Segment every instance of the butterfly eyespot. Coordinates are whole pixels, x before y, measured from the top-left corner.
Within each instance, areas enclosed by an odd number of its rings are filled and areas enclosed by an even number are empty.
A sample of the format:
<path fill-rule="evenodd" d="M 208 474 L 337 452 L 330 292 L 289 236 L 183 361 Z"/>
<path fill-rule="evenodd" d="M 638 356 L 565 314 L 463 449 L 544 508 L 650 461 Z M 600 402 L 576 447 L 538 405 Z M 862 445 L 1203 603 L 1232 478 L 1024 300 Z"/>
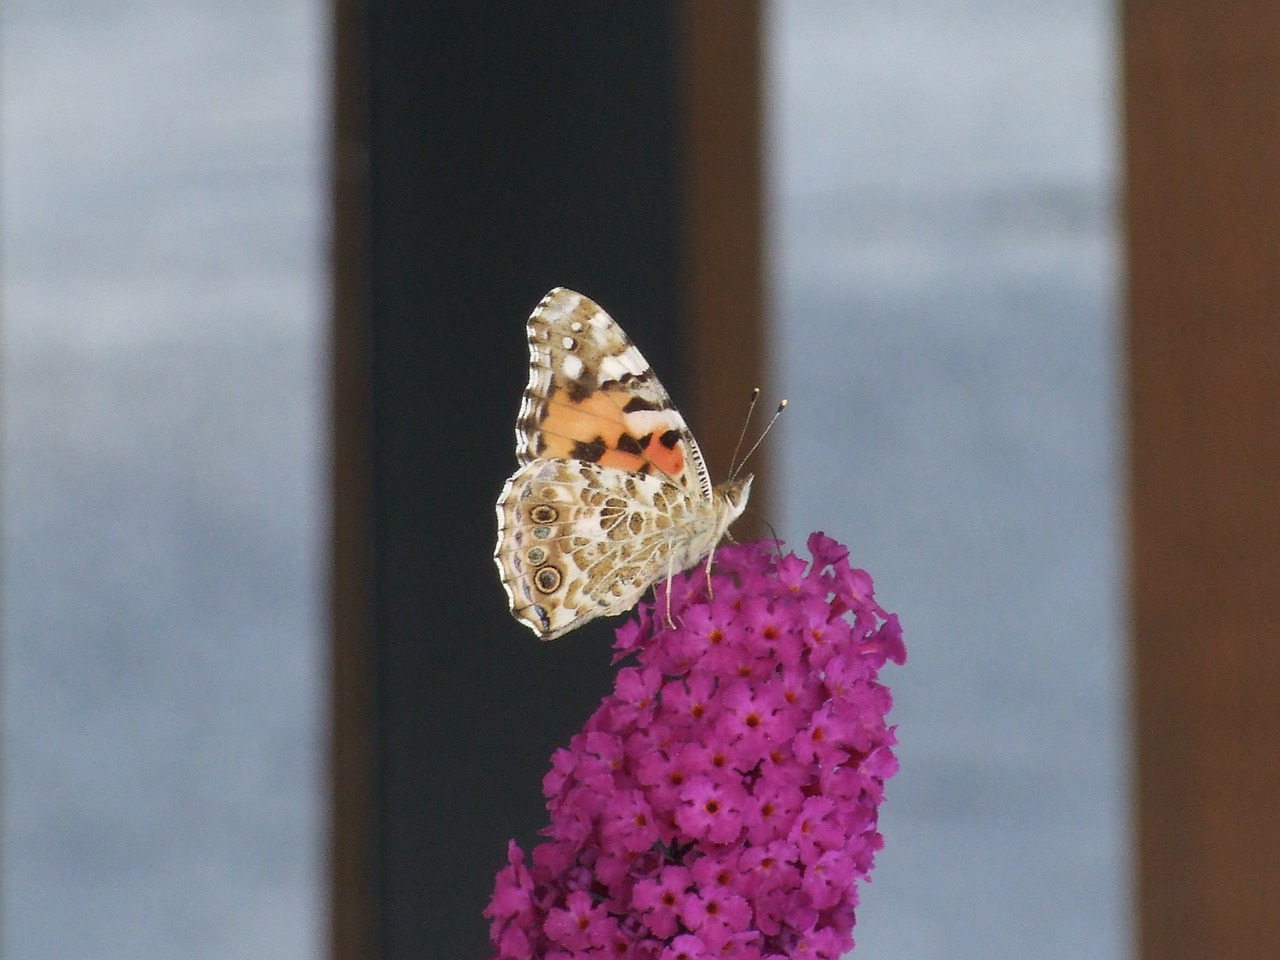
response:
<path fill-rule="evenodd" d="M 534 547 L 527 552 L 526 556 L 529 562 L 536 565 L 541 564 L 546 558 L 546 551 L 540 547 Z"/>
<path fill-rule="evenodd" d="M 551 533 L 551 529 L 546 526 L 540 526 L 533 528 L 532 534 L 537 539 L 547 539 Z"/>
<path fill-rule="evenodd" d="M 546 504 L 539 504 L 530 510 L 530 517 L 535 523 L 544 524 L 548 524 L 554 522 L 558 519 L 558 512 L 552 507 Z"/>
<path fill-rule="evenodd" d="M 535 583 L 538 589 L 544 593 L 552 593 L 558 588 L 562 581 L 562 576 L 558 570 L 551 566 L 543 566 L 535 574 Z"/>

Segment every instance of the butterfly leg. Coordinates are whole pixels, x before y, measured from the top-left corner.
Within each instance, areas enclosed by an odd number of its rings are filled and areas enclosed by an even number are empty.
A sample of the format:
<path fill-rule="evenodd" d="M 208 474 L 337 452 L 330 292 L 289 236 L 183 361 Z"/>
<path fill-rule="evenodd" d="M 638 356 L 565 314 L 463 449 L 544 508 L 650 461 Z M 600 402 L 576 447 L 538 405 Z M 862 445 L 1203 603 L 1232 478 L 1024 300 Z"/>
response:
<path fill-rule="evenodd" d="M 668 558 L 668 565 L 666 583 L 666 622 L 669 629 L 675 629 L 675 624 L 672 617 L 671 595 L 674 571 L 674 554 Z"/>
<path fill-rule="evenodd" d="M 709 601 L 713 599 L 713 594 L 711 578 L 711 569 L 714 557 L 715 547 L 714 545 L 708 555 L 705 569 L 705 573 L 707 586 L 707 596 Z"/>

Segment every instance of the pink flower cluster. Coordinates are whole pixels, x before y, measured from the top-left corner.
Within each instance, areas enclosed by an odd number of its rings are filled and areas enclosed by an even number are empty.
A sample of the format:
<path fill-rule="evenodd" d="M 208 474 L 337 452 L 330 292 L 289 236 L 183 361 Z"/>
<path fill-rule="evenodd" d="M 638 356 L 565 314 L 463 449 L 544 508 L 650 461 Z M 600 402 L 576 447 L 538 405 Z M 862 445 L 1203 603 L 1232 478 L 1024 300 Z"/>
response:
<path fill-rule="evenodd" d="M 808 541 L 812 565 L 792 554 L 779 558 L 767 542 L 718 549 L 710 600 L 702 566 L 673 580 L 670 627 L 664 585 L 617 634 L 617 660 L 637 652 L 637 664 L 620 669 L 614 689 L 567 748 L 556 751 L 543 785 L 552 821 L 528 865 L 514 841 L 487 911 L 497 960 L 771 960 L 838 957 L 852 946 L 857 880 L 867 877 L 882 841 L 876 821 L 884 783 L 896 770 L 893 730 L 884 721 L 892 700 L 876 674 L 886 661 L 905 662 L 900 626 L 873 601 L 870 576 L 847 565 L 847 548 L 816 532 Z"/>

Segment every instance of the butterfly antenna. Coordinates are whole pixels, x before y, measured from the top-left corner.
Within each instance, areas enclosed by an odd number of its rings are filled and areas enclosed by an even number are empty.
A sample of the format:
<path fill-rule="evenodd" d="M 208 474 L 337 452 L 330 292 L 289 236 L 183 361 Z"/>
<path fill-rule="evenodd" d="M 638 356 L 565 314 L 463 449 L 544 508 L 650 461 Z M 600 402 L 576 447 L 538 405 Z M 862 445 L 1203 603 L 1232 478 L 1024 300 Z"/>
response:
<path fill-rule="evenodd" d="M 730 464 L 730 471 L 729 475 L 731 480 L 736 477 L 738 471 L 736 467 L 738 454 L 740 452 L 747 428 L 761 392 L 759 387 L 754 387 L 749 402 L 748 409 Z"/>
<path fill-rule="evenodd" d="M 738 465 L 737 469 L 733 473 L 734 477 L 756 451 L 770 431 L 772 427 L 787 406 L 788 401 L 784 398 L 779 404 L 773 416 L 760 436 Z"/>

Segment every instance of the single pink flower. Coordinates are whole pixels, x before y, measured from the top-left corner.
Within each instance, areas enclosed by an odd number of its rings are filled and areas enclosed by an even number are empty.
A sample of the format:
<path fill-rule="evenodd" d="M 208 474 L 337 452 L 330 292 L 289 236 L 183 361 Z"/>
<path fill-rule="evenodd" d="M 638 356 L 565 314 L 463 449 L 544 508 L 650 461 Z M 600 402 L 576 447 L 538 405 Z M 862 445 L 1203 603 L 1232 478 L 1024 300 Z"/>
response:
<path fill-rule="evenodd" d="M 660 956 L 660 960 L 719 960 L 706 946 L 699 937 L 689 934 L 674 937 L 669 946 Z"/>
<path fill-rule="evenodd" d="M 699 936 L 706 946 L 719 951 L 734 935 L 748 930 L 752 917 L 752 911 L 745 898 L 722 887 L 714 885 L 693 890 L 686 894 L 680 909 L 680 918 L 687 929 Z"/>
<path fill-rule="evenodd" d="M 641 727 L 646 727 L 656 707 L 656 697 L 661 685 L 661 673 L 655 668 L 642 669 L 630 667 L 619 671 L 615 683 L 617 698 L 610 706 L 610 725 L 616 727 L 631 723 Z"/>
<path fill-rule="evenodd" d="M 786 835 L 800 810 L 804 797 L 800 788 L 792 783 L 761 780 L 757 782 L 751 796 L 751 804 L 744 812 L 743 817 L 748 841 L 754 845 L 766 844 L 776 837 Z"/>
<path fill-rule="evenodd" d="M 678 912 L 686 893 L 693 884 L 690 869 L 681 866 L 667 865 L 656 878 L 643 880 L 635 885 L 632 903 L 654 936 L 665 939 L 674 936 L 678 928 Z"/>
<path fill-rule="evenodd" d="M 600 833 L 603 846 L 622 850 L 634 854 L 647 850 L 659 839 L 658 822 L 642 791 L 634 789 L 611 796 L 603 808 L 600 826 Z"/>
<path fill-rule="evenodd" d="M 704 839 L 717 844 L 731 843 L 736 840 L 742 829 L 741 806 L 743 802 L 743 791 L 731 787 L 710 776 L 699 776 L 692 779 L 680 792 L 681 802 L 675 813 L 676 822 L 689 837 L 695 839 Z"/>
<path fill-rule="evenodd" d="M 543 929 L 555 944 L 572 951 L 580 950 L 597 945 L 601 926 L 608 918 L 604 911 L 593 903 L 592 898 L 583 890 L 570 893 L 563 908 L 552 908 L 548 913 Z"/>

